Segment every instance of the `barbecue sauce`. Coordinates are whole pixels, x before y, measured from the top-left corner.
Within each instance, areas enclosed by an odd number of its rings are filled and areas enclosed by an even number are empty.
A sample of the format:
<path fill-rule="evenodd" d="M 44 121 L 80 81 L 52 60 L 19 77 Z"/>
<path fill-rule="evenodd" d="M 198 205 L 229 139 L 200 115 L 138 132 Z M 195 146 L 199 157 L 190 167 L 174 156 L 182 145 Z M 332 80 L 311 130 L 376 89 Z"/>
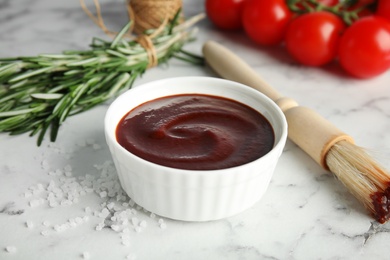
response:
<path fill-rule="evenodd" d="M 157 164 L 174 168 L 193 170 L 212 170 L 229 168 L 251 162 L 267 154 L 273 147 L 275 138 L 272 126 L 262 114 L 246 105 L 230 99 L 216 96 L 196 94 L 185 94 L 162 97 L 142 104 L 128 112 L 120 121 L 116 130 L 116 136 L 118 143 L 131 153 L 146 160 Z"/>

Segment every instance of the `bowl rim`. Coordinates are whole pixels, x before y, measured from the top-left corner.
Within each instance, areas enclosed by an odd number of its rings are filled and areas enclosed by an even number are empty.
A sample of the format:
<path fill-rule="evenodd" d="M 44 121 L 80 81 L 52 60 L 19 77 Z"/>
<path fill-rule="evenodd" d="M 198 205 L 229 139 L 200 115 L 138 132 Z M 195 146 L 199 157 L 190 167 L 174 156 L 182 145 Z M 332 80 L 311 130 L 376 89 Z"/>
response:
<path fill-rule="evenodd" d="M 239 168 L 245 168 L 256 162 L 265 160 L 279 150 L 282 150 L 285 145 L 288 131 L 287 121 L 284 114 L 274 101 L 262 93 L 246 85 L 230 80 L 220 78 L 205 76 L 180 76 L 178 77 L 172 77 L 150 81 L 133 87 L 117 96 L 107 109 L 104 120 L 104 130 L 107 143 L 111 143 L 114 147 L 113 148 L 118 149 L 122 153 L 126 154 L 134 159 L 158 169 L 168 169 L 173 174 L 189 174 L 193 175 L 195 174 L 199 175 L 208 174 L 227 174 L 227 172 L 234 172 Z M 255 160 L 244 164 L 228 168 L 207 170 L 194 170 L 175 168 L 158 164 L 134 155 L 119 144 L 116 139 L 115 131 L 109 131 L 109 125 L 112 125 L 110 117 L 118 103 L 129 95 L 133 93 L 141 92 L 141 90 L 154 89 L 157 85 L 161 85 L 162 83 L 181 80 L 213 81 L 237 86 L 245 91 L 250 92 L 261 97 L 262 100 L 268 104 L 265 105 L 272 107 L 272 110 L 278 115 L 278 119 L 281 123 L 282 127 L 280 137 L 275 143 L 273 147 L 269 152 Z M 198 93 L 192 91 L 187 93 L 192 94 L 204 94 L 212 96 L 218 96 L 231 99 L 237 102 L 244 103 L 244 102 L 223 95 L 202 93 L 200 90 Z M 141 104 L 164 96 L 164 95 L 142 102 Z M 177 93 L 175 94 L 167 94 L 166 96 L 174 95 L 183 93 Z M 256 110 L 252 105 L 245 104 Z M 118 121 L 113 128 L 114 130 L 119 122 Z M 128 111 L 132 109 L 131 107 Z M 121 118 L 125 115 L 123 114 Z M 270 121 L 273 128 L 274 127 Z"/>

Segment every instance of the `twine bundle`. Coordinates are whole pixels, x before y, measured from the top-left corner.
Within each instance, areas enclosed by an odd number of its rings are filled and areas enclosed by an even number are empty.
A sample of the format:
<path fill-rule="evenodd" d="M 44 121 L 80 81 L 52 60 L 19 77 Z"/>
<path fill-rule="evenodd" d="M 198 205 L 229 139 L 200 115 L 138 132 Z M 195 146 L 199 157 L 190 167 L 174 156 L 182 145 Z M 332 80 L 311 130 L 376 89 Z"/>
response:
<path fill-rule="evenodd" d="M 130 0 L 129 3 L 130 10 L 133 12 L 130 16 L 134 21 L 134 32 L 137 34 L 142 34 L 145 30 L 158 28 L 166 21 L 172 20 L 178 11 L 182 6 L 182 0 Z"/>

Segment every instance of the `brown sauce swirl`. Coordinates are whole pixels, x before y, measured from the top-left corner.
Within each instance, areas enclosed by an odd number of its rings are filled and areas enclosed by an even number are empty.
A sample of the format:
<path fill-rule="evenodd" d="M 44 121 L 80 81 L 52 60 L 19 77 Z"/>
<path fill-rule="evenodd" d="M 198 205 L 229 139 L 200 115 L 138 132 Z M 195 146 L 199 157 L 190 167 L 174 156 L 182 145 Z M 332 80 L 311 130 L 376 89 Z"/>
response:
<path fill-rule="evenodd" d="M 241 165 L 255 160 L 267 154 L 273 147 L 275 138 L 272 126 L 262 114 L 246 105 L 230 99 L 214 96 L 195 94 L 184 94 L 164 97 L 147 102 L 133 109 L 122 118 L 116 129 L 116 136 L 118 143 L 131 153 L 148 161 L 165 166 L 182 169 L 197 170 L 207 170 L 222 169 Z"/>

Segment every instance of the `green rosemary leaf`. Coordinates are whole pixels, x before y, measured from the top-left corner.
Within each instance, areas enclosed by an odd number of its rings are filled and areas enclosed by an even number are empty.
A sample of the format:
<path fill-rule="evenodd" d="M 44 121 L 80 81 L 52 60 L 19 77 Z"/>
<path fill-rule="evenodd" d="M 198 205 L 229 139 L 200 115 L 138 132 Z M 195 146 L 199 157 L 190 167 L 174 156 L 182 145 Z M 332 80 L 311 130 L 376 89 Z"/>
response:
<path fill-rule="evenodd" d="M 130 74 L 128 73 L 123 73 L 118 79 L 107 94 L 107 97 L 113 97 L 115 93 L 117 93 L 130 78 Z"/>
<path fill-rule="evenodd" d="M 181 8 L 175 15 L 172 22 L 171 23 L 168 27 L 168 34 L 172 34 L 172 32 L 175 26 L 177 25 L 178 21 L 179 18 L 181 13 Z"/>
<path fill-rule="evenodd" d="M 28 108 L 30 109 L 13 110 L 13 111 L 0 112 L 0 118 L 5 117 L 12 117 L 14 116 L 27 114 L 35 110 L 32 108 Z"/>
<path fill-rule="evenodd" d="M 51 126 L 50 131 L 50 141 L 55 142 L 57 137 L 60 125 L 60 122 L 57 120 L 52 120 L 51 123 L 50 128 Z"/>
<path fill-rule="evenodd" d="M 123 54 L 113 50 L 109 49 L 105 51 L 107 52 L 107 53 L 120 58 L 127 59 L 128 57 Z"/>
<path fill-rule="evenodd" d="M 47 130 L 49 128 L 50 124 L 50 123 L 45 122 L 47 123 L 43 123 L 39 133 L 37 141 L 37 145 L 40 146 L 42 143 Z"/>
<path fill-rule="evenodd" d="M 64 94 L 52 93 L 35 93 L 31 94 L 31 98 L 32 97 L 36 99 L 41 99 L 48 100 L 59 99 L 64 96 L 62 95 Z"/>
<path fill-rule="evenodd" d="M 93 66 L 99 63 L 100 60 L 99 57 L 94 57 L 92 58 L 91 58 L 83 60 L 71 62 L 67 64 L 68 67 L 77 66 Z"/>
<path fill-rule="evenodd" d="M 20 115 L 16 115 L 10 116 L 0 121 L 0 131 L 12 131 L 13 128 L 18 127 L 19 124 L 24 122 L 27 117 L 27 114 L 18 114 Z"/>
<path fill-rule="evenodd" d="M 112 42 L 110 46 L 110 48 L 114 49 L 118 43 L 119 42 L 120 42 L 123 37 L 129 30 L 131 25 L 132 25 L 132 21 L 131 21 L 125 25 L 117 35 Z"/>
<path fill-rule="evenodd" d="M 31 77 L 39 74 L 44 73 L 52 69 L 51 67 L 45 67 L 37 70 L 29 71 L 28 71 L 17 76 L 13 78 L 9 81 L 10 83 L 15 82 Z"/>

